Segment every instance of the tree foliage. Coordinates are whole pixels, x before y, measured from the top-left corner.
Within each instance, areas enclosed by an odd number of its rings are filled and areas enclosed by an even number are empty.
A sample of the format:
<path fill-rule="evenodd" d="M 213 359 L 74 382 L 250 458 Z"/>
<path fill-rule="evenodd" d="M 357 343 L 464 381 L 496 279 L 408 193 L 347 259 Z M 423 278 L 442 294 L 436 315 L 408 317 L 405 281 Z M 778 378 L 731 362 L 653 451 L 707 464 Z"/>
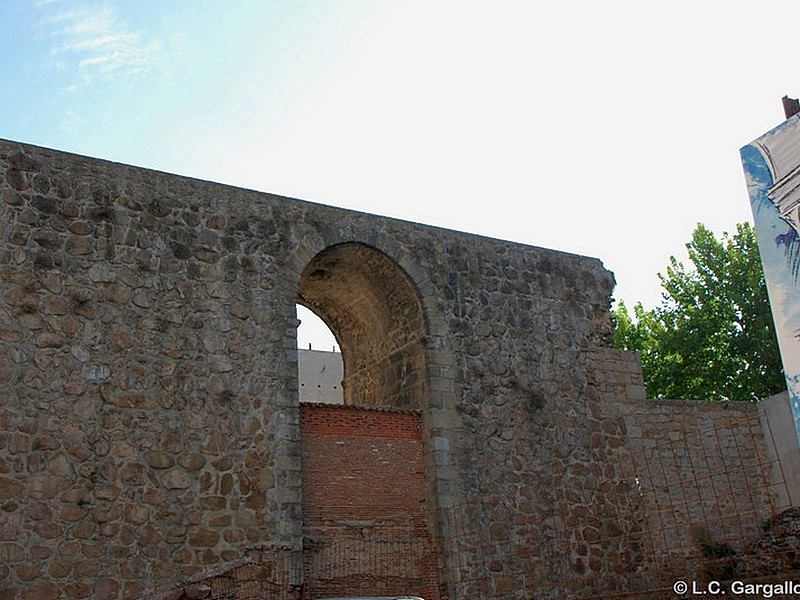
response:
<path fill-rule="evenodd" d="M 693 269 L 688 269 L 672 256 L 665 275 L 659 274 L 663 290 L 661 306 L 646 311 L 640 303 L 635 304 L 632 316 L 623 302 L 613 312 L 616 326 L 613 347 L 639 351 L 648 395 L 675 399 L 750 400 L 765 398 L 786 388 L 754 229 L 748 223 L 738 224 L 735 236 L 724 234 L 720 241 L 703 224 L 698 224 L 687 247 Z"/>

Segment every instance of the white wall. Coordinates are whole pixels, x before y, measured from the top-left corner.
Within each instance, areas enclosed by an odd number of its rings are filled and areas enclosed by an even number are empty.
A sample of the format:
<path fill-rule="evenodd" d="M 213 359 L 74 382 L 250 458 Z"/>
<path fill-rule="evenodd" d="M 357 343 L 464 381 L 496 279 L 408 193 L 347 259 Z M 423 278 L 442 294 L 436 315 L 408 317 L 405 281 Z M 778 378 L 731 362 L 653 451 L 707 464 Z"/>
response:
<path fill-rule="evenodd" d="M 337 403 L 341 404 L 343 400 L 342 388 L 343 370 L 342 358 L 340 353 L 314 350 L 298 349 L 299 398 L 301 402 Z"/>

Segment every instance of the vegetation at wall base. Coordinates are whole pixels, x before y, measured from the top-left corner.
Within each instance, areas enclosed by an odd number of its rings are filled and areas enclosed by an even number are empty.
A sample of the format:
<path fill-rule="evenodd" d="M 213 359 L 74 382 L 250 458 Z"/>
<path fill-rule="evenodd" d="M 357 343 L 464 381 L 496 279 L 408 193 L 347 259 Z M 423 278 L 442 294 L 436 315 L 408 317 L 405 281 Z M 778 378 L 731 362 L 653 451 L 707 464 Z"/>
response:
<path fill-rule="evenodd" d="M 768 397 L 786 388 L 755 232 L 749 223 L 740 223 L 732 237 L 725 232 L 720 240 L 702 224 L 698 224 L 687 247 L 693 268 L 689 269 L 672 256 L 665 274 L 659 274 L 663 290 L 661 306 L 646 311 L 640 302 L 635 305 L 632 315 L 622 301 L 612 312 L 616 327 L 612 345 L 616 348 L 640 352 L 646 389 L 649 396 L 679 399 L 754 401 Z"/>

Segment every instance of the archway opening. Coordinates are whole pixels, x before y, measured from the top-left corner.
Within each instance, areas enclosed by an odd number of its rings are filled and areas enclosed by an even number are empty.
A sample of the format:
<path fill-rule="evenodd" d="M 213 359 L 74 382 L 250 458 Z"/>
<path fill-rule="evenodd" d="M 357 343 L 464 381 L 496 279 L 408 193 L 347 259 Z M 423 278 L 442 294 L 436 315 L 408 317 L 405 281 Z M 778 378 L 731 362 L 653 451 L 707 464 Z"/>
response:
<path fill-rule="evenodd" d="M 338 343 L 334 334 L 323 320 L 311 310 L 300 304 L 296 304 L 296 311 L 299 324 L 297 331 L 298 367 L 298 386 L 300 403 L 312 403 L 343 404 L 342 384 L 343 374 L 343 365 Z"/>
<path fill-rule="evenodd" d="M 357 243 L 344 243 L 327 248 L 312 259 L 302 273 L 298 291 L 298 302 L 317 314 L 332 330 L 340 344 L 344 366 L 343 389 L 344 403 L 349 405 L 421 408 L 425 405 L 426 366 L 425 355 L 425 322 L 422 304 L 418 292 L 404 271 L 390 258 L 376 249 Z"/>
<path fill-rule="evenodd" d="M 374 248 L 358 243 L 345 243 L 329 247 L 315 256 L 303 270 L 298 288 L 298 302 L 313 311 L 330 327 L 341 347 L 343 367 L 343 405 L 301 404 L 301 432 L 304 539 L 308 541 L 306 560 L 307 582 L 311 596 L 376 595 L 386 596 L 408 594 L 438 599 L 439 555 L 433 542 L 427 481 L 423 446 L 422 411 L 427 408 L 428 381 L 425 346 L 426 326 L 421 298 L 411 279 L 393 259 Z"/>
<path fill-rule="evenodd" d="M 324 321 L 310 309 L 300 304 L 296 304 L 296 312 L 299 323 L 297 333 L 297 345 L 298 349 L 310 349 L 322 351 L 340 352 L 338 341 L 333 333 Z"/>

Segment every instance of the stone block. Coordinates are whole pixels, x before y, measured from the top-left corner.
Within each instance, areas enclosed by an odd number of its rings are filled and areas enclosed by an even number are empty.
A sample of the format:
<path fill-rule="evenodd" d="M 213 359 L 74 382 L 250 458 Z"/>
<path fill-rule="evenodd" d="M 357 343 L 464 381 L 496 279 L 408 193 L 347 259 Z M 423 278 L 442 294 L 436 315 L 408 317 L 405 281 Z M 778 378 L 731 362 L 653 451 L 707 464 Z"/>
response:
<path fill-rule="evenodd" d="M 189 544 L 194 547 L 208 548 L 216 546 L 220 539 L 220 534 L 218 531 L 210 529 L 200 529 L 189 536 Z"/>
<path fill-rule="evenodd" d="M 168 489 L 188 489 L 192 484 L 192 477 L 183 470 L 177 469 L 173 469 L 166 472 L 161 476 L 161 484 Z"/>

